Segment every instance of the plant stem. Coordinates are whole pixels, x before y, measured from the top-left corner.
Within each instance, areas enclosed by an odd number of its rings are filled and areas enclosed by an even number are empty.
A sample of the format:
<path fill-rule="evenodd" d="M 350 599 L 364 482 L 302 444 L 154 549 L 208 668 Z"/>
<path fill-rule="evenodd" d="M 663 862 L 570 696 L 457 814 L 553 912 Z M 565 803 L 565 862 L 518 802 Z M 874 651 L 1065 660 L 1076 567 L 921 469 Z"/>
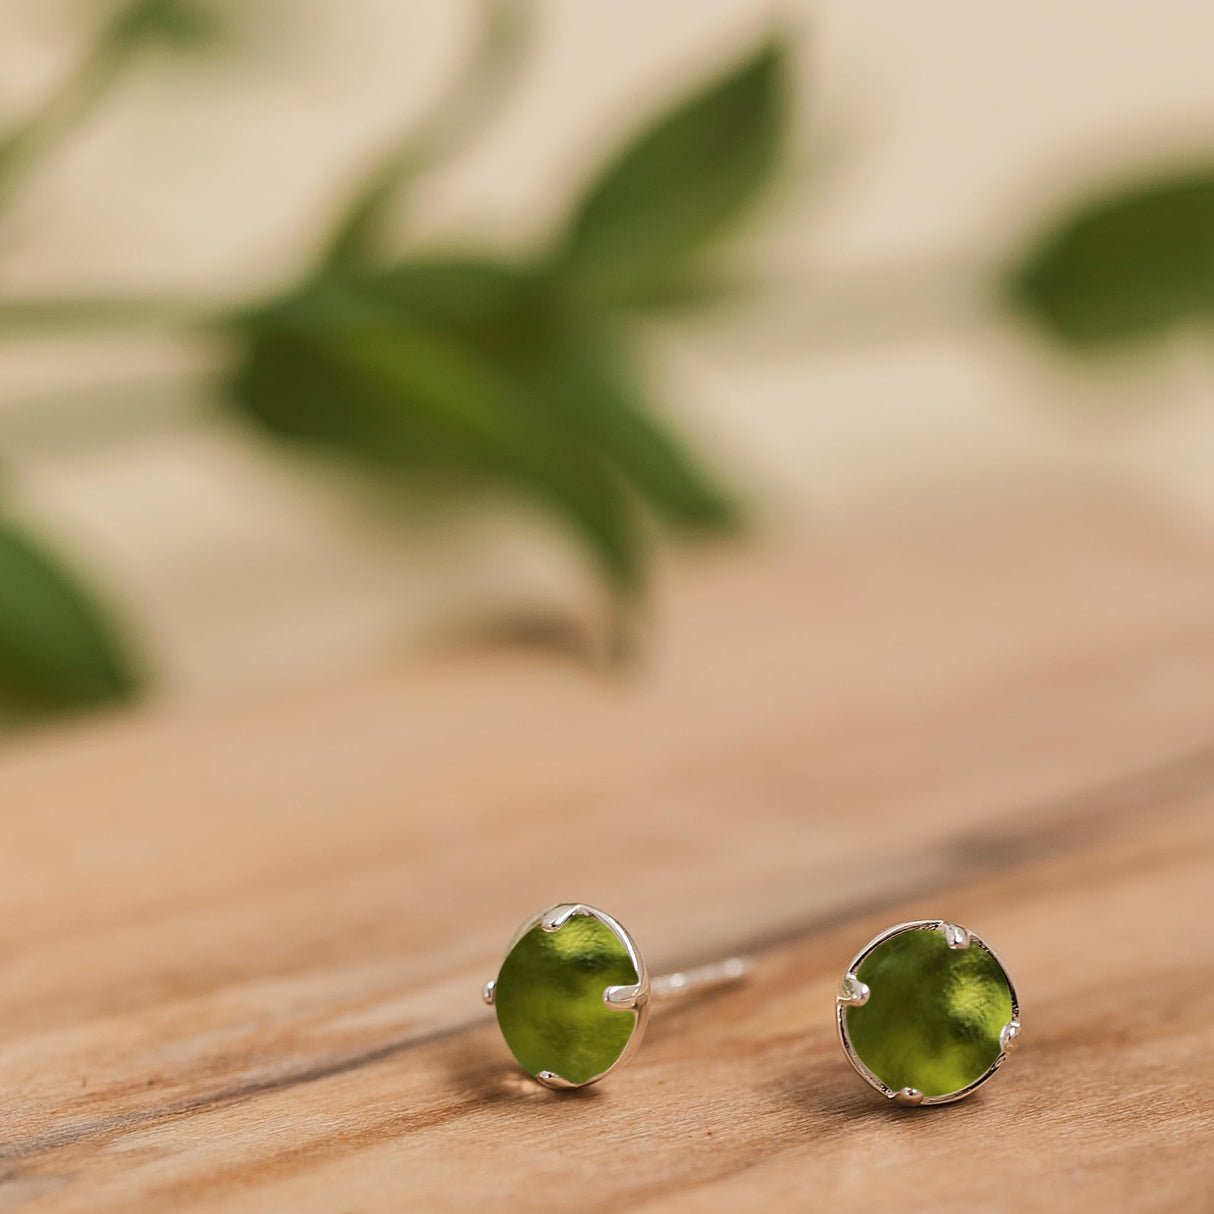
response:
<path fill-rule="evenodd" d="M 51 335 L 74 335 L 117 330 L 197 330 L 215 327 L 238 308 L 234 303 L 207 303 L 199 301 L 152 297 L 148 298 L 79 297 L 0 301 L 0 341 Z"/>
<path fill-rule="evenodd" d="M 23 179 L 43 156 L 73 130 L 116 81 L 139 46 L 138 19 L 153 9 L 162 6 L 166 0 L 131 0 L 109 19 L 81 61 L 37 112 L 0 140 L 0 211 L 8 203 Z"/>
<path fill-rule="evenodd" d="M 323 264 L 351 264 L 366 256 L 376 244 L 385 212 L 401 189 L 415 176 L 438 165 L 458 151 L 486 119 L 498 112 L 505 96 L 519 77 L 528 28 L 528 7 L 524 0 L 486 0 L 482 33 L 468 60 L 417 130 L 410 131 L 379 157 L 350 194 L 331 233 L 323 247 Z"/>

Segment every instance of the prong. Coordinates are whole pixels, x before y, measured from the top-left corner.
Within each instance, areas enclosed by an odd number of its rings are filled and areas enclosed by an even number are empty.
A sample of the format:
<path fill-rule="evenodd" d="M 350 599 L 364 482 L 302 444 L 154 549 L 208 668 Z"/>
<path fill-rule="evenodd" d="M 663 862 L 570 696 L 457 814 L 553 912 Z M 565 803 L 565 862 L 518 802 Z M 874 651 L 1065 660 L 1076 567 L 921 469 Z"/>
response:
<path fill-rule="evenodd" d="M 485 983 L 482 993 L 483 997 L 485 1003 L 491 1006 L 494 1005 L 496 980 L 492 979 Z"/>
<path fill-rule="evenodd" d="M 853 973 L 847 973 L 841 983 L 837 995 L 837 1002 L 847 1006 L 860 1007 L 867 1003 L 871 994 L 870 988 L 859 980 Z"/>
<path fill-rule="evenodd" d="M 971 941 L 970 934 L 967 929 L 956 924 L 947 921 L 941 923 L 939 929 L 944 936 L 950 949 L 963 950 L 969 948 Z"/>
<path fill-rule="evenodd" d="M 565 1079 L 555 1072 L 545 1070 L 538 1073 L 534 1078 L 544 1087 L 555 1090 L 567 1090 L 580 1086 Z"/>
<path fill-rule="evenodd" d="M 924 1093 L 916 1088 L 906 1087 L 893 1094 L 893 1101 L 903 1107 L 916 1107 L 922 1104 L 924 1097 Z"/>
<path fill-rule="evenodd" d="M 544 931 L 550 933 L 559 930 L 571 918 L 577 915 L 590 915 L 591 911 L 584 904 L 562 904 L 554 907 L 545 913 L 541 921 L 541 926 Z"/>
<path fill-rule="evenodd" d="M 647 1001 L 648 995 L 648 987 L 642 984 L 612 986 L 605 988 L 603 996 L 605 1004 L 613 1010 L 626 1011 L 635 1011 Z"/>
<path fill-rule="evenodd" d="M 1003 1026 L 999 1039 L 1002 1052 L 1008 1054 L 1017 1046 L 1021 1028 L 1020 1021 L 1014 1019 Z"/>

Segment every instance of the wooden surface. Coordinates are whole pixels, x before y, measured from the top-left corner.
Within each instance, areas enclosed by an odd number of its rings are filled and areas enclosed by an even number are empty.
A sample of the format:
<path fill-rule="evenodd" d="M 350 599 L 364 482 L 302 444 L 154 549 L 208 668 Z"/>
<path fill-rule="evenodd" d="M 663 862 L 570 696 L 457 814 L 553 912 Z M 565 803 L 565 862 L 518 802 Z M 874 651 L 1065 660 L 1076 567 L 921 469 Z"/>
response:
<path fill-rule="evenodd" d="M 458 651 L 406 669 L 352 672 L 337 685 L 270 692 L 253 702 L 165 707 L 38 736 L 0 754 L 0 1210 L 179 1211 L 706 1210 L 888 1208 L 947 1211 L 1214 1210 L 1214 546 L 1122 502 L 1056 498 L 697 558 L 670 576 L 650 664 L 614 685 L 549 656 Z M 478 994 L 519 920 L 564 899 L 596 902 L 626 922 L 656 970 L 743 948 L 757 961 L 749 986 L 656 1010 L 638 1058 L 599 1087 L 568 1096 L 542 1091 L 519 1076 Z M 843 1061 L 833 1026 L 833 990 L 853 951 L 884 925 L 929 914 L 968 924 L 1000 949 L 1021 991 L 1022 1049 L 982 1092 L 956 1107 L 901 1112 L 862 1084 Z"/>

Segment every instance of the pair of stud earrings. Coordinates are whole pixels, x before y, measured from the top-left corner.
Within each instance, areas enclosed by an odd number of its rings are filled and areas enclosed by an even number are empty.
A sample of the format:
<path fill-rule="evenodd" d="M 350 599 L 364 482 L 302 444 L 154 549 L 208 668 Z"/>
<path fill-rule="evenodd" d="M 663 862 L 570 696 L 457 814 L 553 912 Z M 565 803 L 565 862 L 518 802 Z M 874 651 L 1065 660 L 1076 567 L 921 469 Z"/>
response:
<path fill-rule="evenodd" d="M 956 924 L 940 920 L 921 920 L 892 926 L 867 943 L 848 966 L 835 999 L 839 1038 L 849 1061 L 860 1076 L 889 1099 L 908 1106 L 945 1104 L 964 1098 L 992 1076 L 1013 1049 L 1020 1032 L 1019 1003 L 1008 970 L 984 940 Z M 526 921 L 513 938 L 497 977 L 484 985 L 484 1001 L 494 1006 L 502 1035 L 520 1065 L 542 1085 L 556 1089 L 578 1088 L 597 1082 L 626 1062 L 641 1044 L 652 998 L 736 982 L 746 977 L 747 964 L 738 958 L 651 979 L 635 941 L 616 919 L 586 904 L 559 904 Z"/>

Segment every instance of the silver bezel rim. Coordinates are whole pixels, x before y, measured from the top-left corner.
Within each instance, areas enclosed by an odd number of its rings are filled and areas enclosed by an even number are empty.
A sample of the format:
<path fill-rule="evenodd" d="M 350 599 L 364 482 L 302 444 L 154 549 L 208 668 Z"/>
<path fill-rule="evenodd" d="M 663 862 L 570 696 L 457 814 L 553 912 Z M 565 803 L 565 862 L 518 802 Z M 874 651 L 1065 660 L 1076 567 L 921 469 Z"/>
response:
<path fill-rule="evenodd" d="M 623 945 L 637 974 L 637 982 L 629 987 L 608 987 L 604 989 L 604 1002 L 615 1011 L 635 1015 L 635 1024 L 627 1044 L 612 1064 L 603 1071 L 580 1083 L 571 1083 L 555 1073 L 545 1071 L 531 1076 L 539 1083 L 555 1090 L 579 1089 L 597 1083 L 630 1060 L 640 1045 L 648 1023 L 651 991 L 648 971 L 641 951 L 628 931 L 613 917 L 598 908 L 582 903 L 561 903 L 548 908 L 526 920 L 513 936 L 503 955 L 503 961 L 523 938 L 538 925 L 547 931 L 558 931 L 571 918 L 577 916 L 591 917 L 609 928 Z M 485 984 L 484 995 L 486 1002 L 493 1004 L 497 978 Z M 608 992 L 614 993 L 616 1001 L 608 1001 Z M 617 1001 L 622 998 L 626 1001 L 626 1006 Z"/>
<path fill-rule="evenodd" d="M 855 956 L 844 974 L 836 1000 L 836 1020 L 841 1043 L 848 1061 L 864 1080 L 888 1098 L 906 1106 L 923 1107 L 953 1103 L 964 1098 L 989 1080 L 1004 1063 L 1018 1040 L 1021 1024 L 1019 999 L 1010 971 L 998 953 L 981 937 L 947 920 L 931 919 L 905 922 L 886 929 L 870 940 Z M 870 1070 L 856 1054 L 847 1030 L 847 1010 L 854 1005 L 862 1006 L 868 996 L 868 990 L 858 979 L 858 969 L 875 949 L 893 937 L 913 930 L 935 930 L 941 932 L 952 947 L 970 947 L 976 945 L 988 953 L 999 966 L 1008 984 L 1012 1007 L 1012 1019 L 1001 1029 L 1001 1052 L 982 1075 L 966 1086 L 954 1092 L 928 1097 L 912 1089 L 893 1090 Z M 863 992 L 863 998 L 849 997 L 842 989 L 850 981 Z M 963 933 L 964 944 L 956 943 L 958 930 Z"/>

